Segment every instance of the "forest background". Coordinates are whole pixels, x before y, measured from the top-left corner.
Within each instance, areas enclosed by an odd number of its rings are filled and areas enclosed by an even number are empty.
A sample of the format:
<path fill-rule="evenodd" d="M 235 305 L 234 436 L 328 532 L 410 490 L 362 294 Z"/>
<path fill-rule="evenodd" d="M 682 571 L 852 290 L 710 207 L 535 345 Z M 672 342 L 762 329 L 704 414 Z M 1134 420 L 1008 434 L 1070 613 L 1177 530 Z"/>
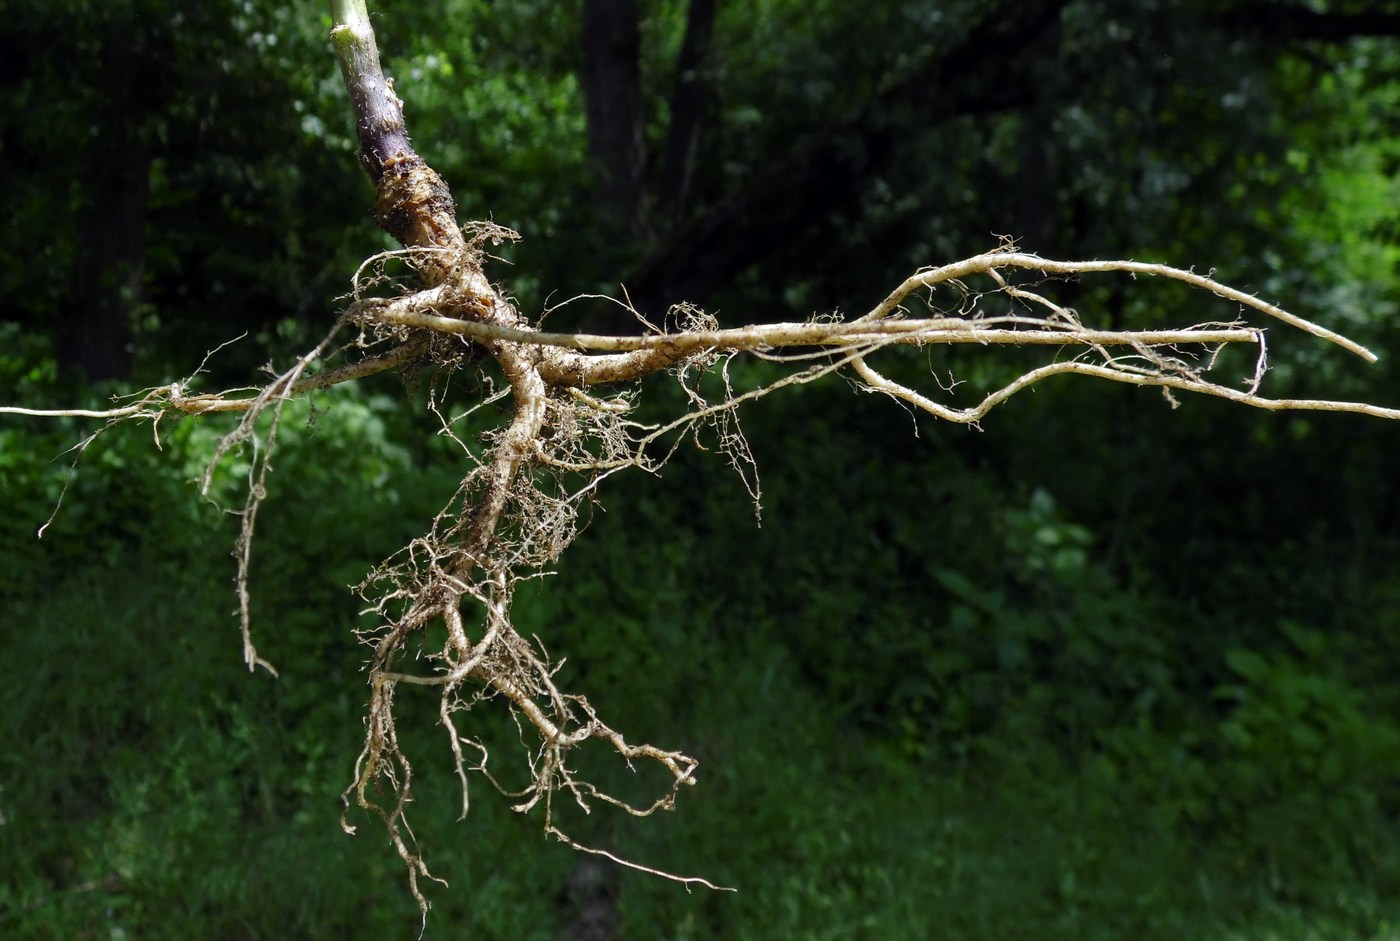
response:
<path fill-rule="evenodd" d="M 1359 416 L 1279 413 L 1066 377 L 1015 398 L 972 430 L 916 416 L 834 379 L 758 401 L 742 415 L 763 484 L 761 526 L 744 483 L 719 454 L 685 450 L 660 474 L 611 477 L 581 539 L 515 612 L 616 726 L 701 757 L 700 780 L 673 813 L 644 821 L 602 812 L 572 823 L 574 835 L 648 864 L 738 887 L 739 893 L 693 892 L 562 849 L 483 789 L 464 823 L 431 698 L 401 731 L 419 761 L 415 831 L 436 874 L 430 938 L 1397 938 L 1400 927 L 1400 450 L 1393 425 Z M 626 292 L 648 314 L 686 299 L 733 325 L 866 309 L 913 270 L 994 248 L 1003 235 L 1050 259 L 1129 258 L 1195 267 L 1349 334 L 1383 354 L 1377 367 L 1280 335 L 1272 346 L 1274 392 L 1400 404 L 1400 4 L 1062 0 L 855 3 L 845 0 L 499 2 L 381 3 L 373 21 L 418 149 L 452 186 L 462 218 L 490 218 L 525 235 L 490 271 L 531 316 L 573 294 Z M 73 460 L 91 420 L 0 420 L 0 742 L 0 933 L 8 937 L 249 938 L 410 936 L 419 924 L 399 861 L 373 826 L 347 838 L 336 822 L 362 734 L 363 663 L 352 584 L 423 528 L 455 488 L 461 459 L 410 382 L 387 375 L 319 394 L 285 424 L 253 560 L 253 628 L 279 679 L 244 669 L 232 610 L 238 467 L 203 501 L 194 485 L 228 423 L 213 416 L 111 431 Z M 85 405 L 189 375 L 210 350 L 203 387 L 247 385 L 324 334 L 361 259 L 391 245 L 376 229 L 321 3 L 261 0 L 0 2 L 0 402 L 50 408 Z M 1232 318 L 1234 305 L 1126 279 L 1045 284 L 1089 324 L 1144 328 Z M 900 369 L 981 385 L 1009 380 L 1027 363 L 1015 353 L 963 347 L 910 352 Z M 550 314 L 549 328 L 626 329 L 605 304 L 575 304 Z M 682 404 L 664 380 L 647 391 L 657 413 Z M 506 748 L 515 731 L 483 715 L 481 734 Z M 741 386 L 771 379 L 768 363 L 736 368 Z"/>

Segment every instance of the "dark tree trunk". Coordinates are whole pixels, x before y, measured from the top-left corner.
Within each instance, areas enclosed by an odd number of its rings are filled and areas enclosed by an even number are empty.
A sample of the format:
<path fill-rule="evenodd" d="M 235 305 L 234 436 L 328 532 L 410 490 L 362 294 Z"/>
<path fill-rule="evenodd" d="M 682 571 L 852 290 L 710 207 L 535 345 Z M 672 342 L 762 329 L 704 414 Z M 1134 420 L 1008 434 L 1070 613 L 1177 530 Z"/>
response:
<path fill-rule="evenodd" d="M 939 61 L 883 92 L 854 117 L 816 132 L 771 164 L 731 198 L 678 229 L 625 279 L 631 298 L 642 313 L 654 315 L 680 300 L 704 304 L 712 292 L 793 239 L 794 233 L 851 204 L 864 180 L 894 153 L 899 141 L 892 138 L 887 113 L 898 108 L 918 108 L 926 115 L 925 126 L 933 127 L 955 118 L 1028 105 L 1038 96 L 1028 50 L 1054 25 L 1070 0 L 1019 0 L 1001 3 Z"/>
<path fill-rule="evenodd" d="M 718 0 L 691 0 L 688 9 L 686 30 L 678 58 L 675 85 L 672 93 L 665 155 L 659 189 L 659 206 L 662 216 L 668 223 L 681 215 L 684 210 L 694 169 L 701 124 L 709 85 L 705 71 Z"/>
<path fill-rule="evenodd" d="M 640 69 L 640 14 L 637 0 L 584 0 L 582 21 L 583 65 L 582 79 L 588 128 L 588 151 L 598 170 L 597 200 L 601 211 L 615 222 L 632 238 L 642 239 L 648 231 L 644 182 L 646 155 Z"/>
<path fill-rule="evenodd" d="M 63 326 L 60 360 L 65 367 L 78 369 L 94 380 L 125 378 L 130 374 L 134 315 L 144 299 L 146 221 L 152 153 L 148 124 L 162 97 L 161 63 L 127 25 L 117 22 L 106 29 L 98 59 L 108 97 L 98 108 L 93 120 L 95 130 L 86 183 L 87 193 L 77 235 L 76 268 L 71 301 Z"/>

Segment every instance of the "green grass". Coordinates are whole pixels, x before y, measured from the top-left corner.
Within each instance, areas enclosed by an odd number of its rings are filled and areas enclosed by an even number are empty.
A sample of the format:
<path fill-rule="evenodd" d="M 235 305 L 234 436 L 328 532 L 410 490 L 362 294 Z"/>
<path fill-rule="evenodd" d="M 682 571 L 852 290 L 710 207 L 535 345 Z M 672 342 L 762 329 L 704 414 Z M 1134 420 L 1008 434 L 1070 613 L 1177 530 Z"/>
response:
<path fill-rule="evenodd" d="M 738 887 L 738 893 L 691 892 L 654 877 L 626 873 L 620 899 L 624 937 L 689 938 L 1379 939 L 1397 936 L 1400 859 L 1393 822 L 1355 819 L 1353 841 L 1314 831 L 1306 801 L 1259 809 L 1254 820 L 1219 829 L 1184 823 L 1168 806 L 1101 773 L 1093 755 L 1070 760 L 1045 747 L 1007 748 L 953 765 L 909 760 L 905 751 L 839 720 L 790 667 L 782 650 L 756 639 L 746 651 L 697 642 L 700 663 L 680 685 L 645 690 L 664 714 L 658 740 L 694 749 L 703 759 L 701 782 L 672 813 L 644 822 L 601 812 L 571 822 L 579 834 L 644 863 Z M 20 607 L 20 656 L 6 661 L 2 681 L 11 694 L 0 728 L 8 745 L 0 762 L 5 823 L 0 829 L 0 909 L 5 937 L 267 938 L 412 936 L 419 923 L 396 858 L 371 820 L 351 839 L 337 827 L 338 795 L 356 750 L 358 675 L 350 649 L 318 662 L 289 663 L 278 681 L 243 671 L 232 626 L 189 615 L 183 606 L 151 603 L 152 572 L 75 574 L 68 594 Z M 433 888 L 427 937 L 550 938 L 557 928 L 559 890 L 578 857 L 540 837 L 537 820 L 520 819 L 478 782 L 473 816 L 456 824 L 454 787 L 426 710 L 409 743 L 421 759 L 414 827 L 435 871 L 452 885 Z M 218 611 L 219 584 L 186 599 L 198 610 Z M 649 709 L 616 720 L 646 727 Z"/>
<path fill-rule="evenodd" d="M 885 536 L 821 544 L 823 525 L 777 503 L 764 530 L 755 532 L 739 498 L 724 507 L 682 467 L 613 495 L 556 576 L 521 589 L 519 623 L 568 659 L 560 684 L 587 694 L 615 729 L 701 758 L 699 785 L 683 793 L 677 811 L 642 820 L 606 810 L 560 813 L 570 834 L 644 864 L 738 888 L 716 893 L 629 871 L 618 878 L 621 937 L 657 939 L 1278 939 L 1354 941 L 1400 937 L 1400 829 L 1394 817 L 1395 735 L 1385 713 L 1383 647 L 1367 661 L 1367 683 L 1349 673 L 1348 639 L 1288 626 L 1275 649 L 1250 653 L 1237 638 L 1185 663 L 1161 597 L 1142 602 L 1059 550 L 1089 541 L 1052 505 L 1010 505 L 980 539 L 975 525 L 943 534 L 975 558 L 1009 557 L 1013 574 L 1038 559 L 1054 577 L 986 584 L 944 568 L 913 592 L 882 591 L 873 572 L 899 584 L 916 536 L 861 508 L 847 529 Z M 254 617 L 261 652 L 283 671 L 279 680 L 244 669 L 234 617 L 228 517 L 193 503 L 187 480 L 213 436 L 176 433 L 159 459 L 119 440 L 103 460 L 128 487 L 82 482 L 44 544 L 15 537 L 0 546 L 15 576 L 0 601 L 6 655 L 0 658 L 0 938 L 254 939 L 415 937 L 420 921 L 401 866 L 378 823 L 352 814 L 358 835 L 347 837 L 337 822 L 362 730 L 364 652 L 351 639 L 358 608 L 344 587 L 431 511 L 451 478 L 432 456 L 394 448 L 383 406 L 350 401 L 325 414 L 280 457 L 255 559 Z M 522 817 L 477 779 L 470 817 L 457 823 L 458 793 L 430 694 L 403 692 L 401 730 L 415 769 L 414 833 L 435 875 L 427 938 L 554 939 L 566 914 L 562 889 L 583 858 L 543 837 L 539 816 Z M 578 760 L 602 784 L 643 797 L 665 790 L 664 774 L 629 770 L 598 749 Z M 519 781 L 516 730 L 489 703 L 465 717 L 492 742 L 493 769 Z M 24 512 L 47 513 L 52 482 L 31 449 L 6 452 Z M 1155 706 L 1123 698 L 1151 685 Z"/>

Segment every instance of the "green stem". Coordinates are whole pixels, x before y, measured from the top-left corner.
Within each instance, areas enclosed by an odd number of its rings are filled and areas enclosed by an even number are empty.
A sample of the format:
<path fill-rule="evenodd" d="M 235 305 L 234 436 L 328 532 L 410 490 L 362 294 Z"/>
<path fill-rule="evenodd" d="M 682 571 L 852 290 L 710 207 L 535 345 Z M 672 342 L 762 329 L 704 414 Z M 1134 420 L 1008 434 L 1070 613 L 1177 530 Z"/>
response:
<path fill-rule="evenodd" d="M 377 186 L 375 213 L 381 227 L 405 246 L 447 250 L 417 259 L 415 265 L 426 286 L 438 285 L 450 274 L 466 247 L 455 219 L 455 206 L 447 185 L 411 147 L 405 125 L 401 102 L 381 69 L 377 45 L 364 0 L 331 0 L 333 27 L 331 37 L 356 119 L 361 164 Z"/>
<path fill-rule="evenodd" d="M 407 136 L 401 103 L 382 71 L 376 42 L 364 0 L 330 0 L 333 25 L 331 37 L 347 91 L 350 96 L 356 121 L 361 163 L 377 184 L 389 166 L 418 159 Z"/>

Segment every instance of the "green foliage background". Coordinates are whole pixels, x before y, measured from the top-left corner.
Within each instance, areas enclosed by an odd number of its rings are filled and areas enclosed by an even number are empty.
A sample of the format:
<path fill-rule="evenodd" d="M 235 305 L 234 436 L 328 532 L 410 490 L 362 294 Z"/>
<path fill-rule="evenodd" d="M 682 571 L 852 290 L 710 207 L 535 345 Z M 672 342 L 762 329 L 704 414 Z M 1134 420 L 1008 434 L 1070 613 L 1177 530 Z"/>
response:
<path fill-rule="evenodd" d="M 631 872 L 619 877 L 623 938 L 1395 938 L 1400 917 L 1400 499 L 1395 428 L 1359 417 L 1258 414 L 1232 406 L 1073 382 L 1039 388 L 971 430 L 938 425 L 832 382 L 761 401 L 742 416 L 764 485 L 761 527 L 743 486 L 716 454 L 687 450 L 660 476 L 611 478 L 587 530 L 553 575 L 519 600 L 522 625 L 568 662 L 560 678 L 631 736 L 698 754 L 702 781 L 671 815 L 643 822 L 599 812 L 570 822 L 574 834 L 645 863 L 739 887 L 738 894 L 695 892 Z M 247 455 L 223 467 L 206 502 L 194 486 L 226 425 L 216 418 L 110 431 L 75 456 L 91 422 L 0 420 L 0 741 L 0 937 L 410 938 L 420 927 L 399 863 L 373 820 L 347 838 L 336 821 L 361 732 L 364 655 L 350 637 L 361 616 L 348 586 L 423 529 L 454 488 L 463 463 L 412 392 L 383 377 L 300 404 L 286 426 L 255 548 L 253 599 L 259 647 L 282 677 L 246 673 L 239 658 L 230 557 Z M 1397 403 L 1397 48 L 1386 38 L 1311 45 L 1234 38 L 1210 20 L 1220 4 L 1078 2 L 1066 8 L 1058 51 L 1037 65 L 1043 94 L 1029 105 L 926 127 L 916 109 L 886 114 L 899 145 L 854 194 L 705 301 L 731 322 L 861 308 L 915 266 L 960 258 L 1017 231 L 1031 196 L 1045 201 L 1042 254 L 1196 263 L 1389 353 L 1374 369 L 1277 336 L 1274 388 Z M 169 104 L 145 128 L 164 148 L 152 171 L 146 292 L 135 339 L 136 384 L 186 375 L 213 345 L 251 334 L 211 361 L 208 386 L 238 383 L 321 332 L 359 259 L 387 245 L 371 224 L 319 3 L 7 3 L 0 44 L 26 57 L 4 73 L 0 141 L 7 177 L 0 258 L 0 399 L 33 406 L 98 405 L 120 388 L 81 386 L 56 367 L 56 336 L 86 206 L 81 178 L 102 77 L 82 53 L 114 16 L 151 42 L 171 35 Z M 464 216 L 489 216 L 527 235 L 495 273 L 530 311 L 552 294 L 609 289 L 641 249 L 616 241 L 589 200 L 575 2 L 385 4 L 375 23 L 419 147 L 452 184 Z M 845 116 L 896 74 L 939 56 L 978 4 L 765 1 L 722 8 L 697 208 L 719 204 L 790 139 Z M 563 891 L 577 858 L 480 786 L 464 823 L 432 702 L 404 732 L 417 763 L 414 829 L 437 875 L 427 937 L 554 938 L 570 918 Z M 1143 325 L 1230 316 L 1153 285 L 1064 285 L 1083 316 Z M 685 5 L 647 6 L 643 65 L 657 138 Z M 1017 364 L 961 348 L 890 363 L 891 373 L 992 383 Z M 504 767 L 513 729 L 482 711 L 474 716 Z M 596 756 L 597 774 L 622 790 L 659 784 Z M 658 415 L 678 401 L 659 381 L 645 391 Z M 768 366 L 735 372 L 756 385 Z"/>

